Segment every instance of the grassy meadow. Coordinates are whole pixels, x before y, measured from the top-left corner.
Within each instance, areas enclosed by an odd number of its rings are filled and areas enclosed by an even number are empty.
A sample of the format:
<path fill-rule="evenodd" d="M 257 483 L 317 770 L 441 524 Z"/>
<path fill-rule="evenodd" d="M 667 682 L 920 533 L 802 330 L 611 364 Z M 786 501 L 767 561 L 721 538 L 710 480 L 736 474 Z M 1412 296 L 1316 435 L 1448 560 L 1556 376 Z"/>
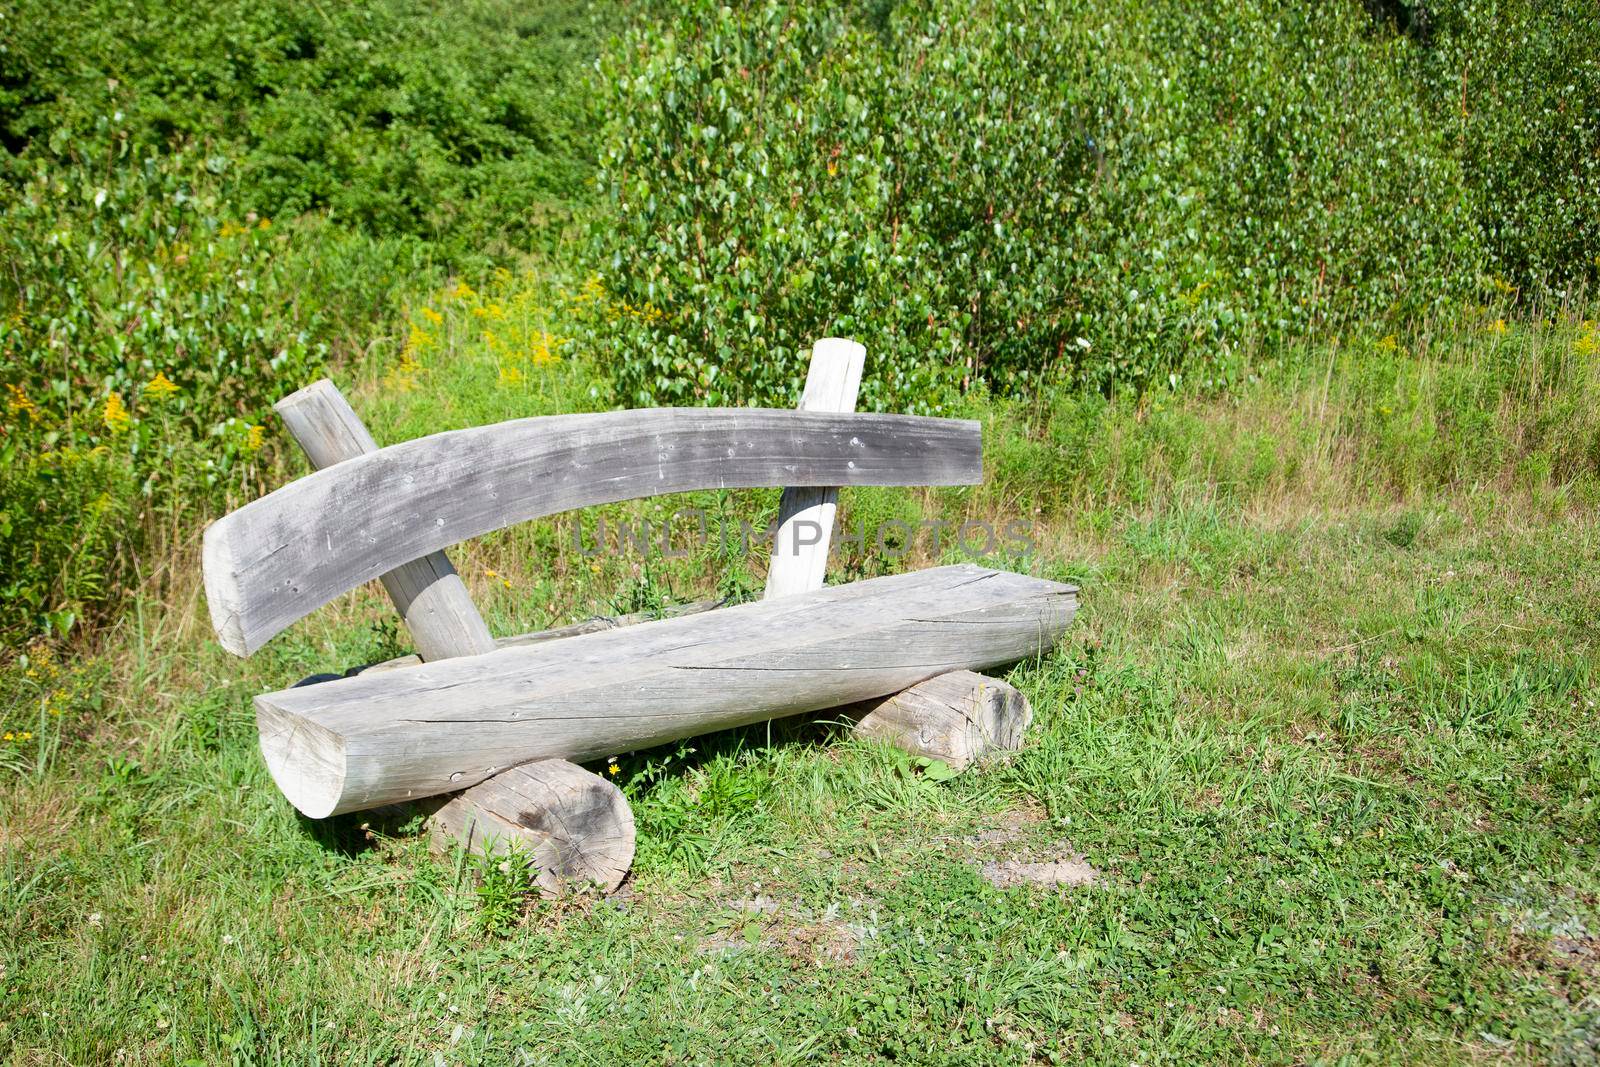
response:
<path fill-rule="evenodd" d="M 1600 1052 L 1600 336 L 1597 319 L 1600 73 L 1583 4 L 1118 4 L 622 5 L 476 0 L 451 12 L 414 1 L 55 5 L 0 5 L 0 1002 L 0 1064 L 1595 1063 Z M 918 536 L 904 553 L 861 542 L 835 546 L 830 582 L 970 559 L 1079 585 L 1082 608 L 1059 649 L 1006 671 L 1036 713 L 1024 748 L 949 779 L 820 715 L 710 735 L 595 765 L 627 793 L 639 827 L 634 872 L 614 896 L 540 900 L 523 863 L 431 852 L 423 826 L 388 816 L 300 817 L 274 786 L 257 750 L 253 695 L 410 649 L 377 585 L 342 596 L 241 661 L 216 645 L 200 584 L 204 522 L 305 472 L 270 404 L 322 374 L 336 380 L 382 444 L 515 417 L 657 404 L 795 403 L 810 338 L 858 335 L 870 348 L 862 405 L 981 419 L 987 476 L 981 487 L 844 490 L 842 523 L 1026 523 L 1031 552 Z M 496 635 L 761 591 L 767 557 L 715 539 L 680 556 L 585 552 L 599 533 L 694 507 L 732 529 L 776 515 L 777 490 L 684 494 L 534 521 L 458 546 L 450 554 Z M 1069 859 L 1093 870 L 1084 885 L 995 885 L 996 869 Z"/>
<path fill-rule="evenodd" d="M 1376 343 L 1355 374 L 1338 348 L 1226 395 L 1171 395 L 1141 404 L 969 401 L 986 423 L 991 477 L 981 490 L 846 492 L 849 517 L 1037 515 L 1038 553 L 1007 564 L 1080 583 L 1085 604 L 1068 643 L 1006 675 L 1032 699 L 1038 717 L 1022 753 L 941 783 L 823 718 L 736 731 L 617 759 L 641 832 L 633 878 L 616 898 L 540 902 L 516 874 L 465 856 L 433 857 L 416 828 L 349 816 L 314 825 L 284 803 L 257 756 L 250 696 L 310 673 L 380 658 L 401 648 L 382 595 L 363 589 L 309 619 L 247 663 L 218 651 L 206 628 L 192 558 L 163 600 L 137 599 L 87 678 L 42 658 L 35 667 L 37 748 L 9 750 L 5 795 L 5 1039 L 12 1062 L 839 1062 L 1591 1061 L 1600 1048 L 1595 787 L 1600 539 L 1590 445 L 1599 415 L 1593 324 L 1557 324 Z M 381 440 L 518 413 L 582 408 L 595 380 L 577 360 L 528 357 L 519 376 L 469 328 L 479 307 L 514 309 L 543 334 L 540 310 L 583 295 L 515 276 L 498 292 L 441 291 L 414 314 L 435 336 L 350 388 Z M 498 633 L 750 588 L 761 561 L 580 556 L 565 519 L 532 524 L 462 547 L 455 559 Z M 1081 854 L 1098 878 L 1074 889 L 996 888 L 979 876 L 984 862 Z M 100 710 L 51 715 L 50 692 L 92 685 Z M 760 516 L 773 493 L 691 502 Z M 839 561 L 854 572 L 935 562 L 924 558 Z M 642 519 L 671 500 L 612 508 L 612 518 Z"/>

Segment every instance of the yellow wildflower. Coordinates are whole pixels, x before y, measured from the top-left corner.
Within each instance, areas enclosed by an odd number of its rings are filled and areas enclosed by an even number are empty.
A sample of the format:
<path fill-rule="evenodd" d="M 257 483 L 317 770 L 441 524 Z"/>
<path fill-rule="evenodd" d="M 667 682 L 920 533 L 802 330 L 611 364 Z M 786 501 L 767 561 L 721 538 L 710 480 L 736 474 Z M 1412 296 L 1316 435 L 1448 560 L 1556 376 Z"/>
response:
<path fill-rule="evenodd" d="M 436 326 L 441 325 L 443 321 L 442 315 L 438 312 L 430 307 L 424 307 L 420 313 L 431 323 Z"/>
<path fill-rule="evenodd" d="M 473 297 L 477 295 L 473 289 L 463 281 L 459 281 L 449 295 L 457 299 L 463 299 Z"/>
<path fill-rule="evenodd" d="M 621 306 L 624 313 L 645 322 L 650 323 L 660 321 L 666 317 L 665 313 L 651 303 L 647 302 L 641 306 L 636 306 L 624 301 Z"/>
<path fill-rule="evenodd" d="M 264 427 L 260 425 L 250 425 L 247 429 L 244 443 L 244 447 L 247 453 L 253 454 L 259 451 L 264 445 Z"/>
<path fill-rule="evenodd" d="M 1507 332 L 1507 324 L 1503 318 L 1496 318 L 1487 328 L 1490 332 L 1500 336 Z"/>
<path fill-rule="evenodd" d="M 36 423 L 40 417 L 38 406 L 26 394 L 22 388 L 15 384 L 7 384 L 9 411 L 14 414 L 19 412 L 26 413 L 31 423 Z"/>
<path fill-rule="evenodd" d="M 1584 332 L 1579 337 L 1575 344 L 1575 352 L 1581 356 L 1591 356 L 1600 353 L 1600 327 L 1594 320 L 1584 320 L 1581 325 Z"/>
<path fill-rule="evenodd" d="M 401 391 L 409 391 L 417 386 L 417 378 L 422 369 L 420 365 L 412 356 L 409 347 L 396 366 L 385 375 L 385 382 L 391 388 Z"/>
<path fill-rule="evenodd" d="M 271 220 L 263 217 L 258 224 L 258 229 L 263 230 L 268 230 L 271 226 Z"/>
<path fill-rule="evenodd" d="M 502 364 L 499 368 L 498 380 L 500 385 L 513 385 L 525 381 L 524 371 L 515 366 L 509 366 Z"/>
<path fill-rule="evenodd" d="M 114 434 L 126 430 L 131 423 L 131 418 L 119 394 L 114 392 L 109 394 L 104 404 L 103 413 L 103 421 L 107 429 Z"/>
<path fill-rule="evenodd" d="M 578 293 L 572 299 L 572 303 L 579 306 L 594 303 L 603 303 L 605 299 L 605 292 L 603 283 L 598 274 L 589 276 Z"/>
<path fill-rule="evenodd" d="M 551 348 L 551 339 L 549 333 L 542 330 L 533 342 L 530 355 L 533 362 L 538 366 L 552 362 L 555 358 Z"/>
<path fill-rule="evenodd" d="M 621 767 L 615 762 L 611 762 L 608 767 L 608 771 L 610 775 L 615 776 L 620 774 Z"/>
<path fill-rule="evenodd" d="M 60 674 L 60 670 L 53 652 L 49 646 L 42 641 L 35 641 L 28 646 L 27 655 L 30 668 L 28 673 L 30 677 L 34 676 L 34 670 L 41 672 L 47 677 L 54 677 Z"/>
<path fill-rule="evenodd" d="M 159 400 L 163 400 L 179 392 L 179 388 L 162 371 L 144 385 L 144 392 L 155 397 Z"/>

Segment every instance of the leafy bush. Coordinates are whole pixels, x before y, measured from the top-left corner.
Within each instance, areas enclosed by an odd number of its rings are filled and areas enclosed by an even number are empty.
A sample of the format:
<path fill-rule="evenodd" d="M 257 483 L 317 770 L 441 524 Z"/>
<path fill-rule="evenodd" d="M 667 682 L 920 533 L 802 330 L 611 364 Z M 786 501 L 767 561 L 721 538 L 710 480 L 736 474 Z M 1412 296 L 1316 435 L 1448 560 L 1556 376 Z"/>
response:
<path fill-rule="evenodd" d="M 0 458 L 0 638 L 102 618 L 170 545 L 189 540 L 204 517 L 274 480 L 271 402 L 315 376 L 330 357 L 368 349 L 367 333 L 410 291 L 436 283 L 444 266 L 484 263 L 554 238 L 583 190 L 583 110 L 575 90 L 594 30 L 580 5 L 562 0 L 532 6 L 481 0 L 444 16 L 413 0 L 327 6 L 243 2 L 51 5 L 26 0 L 0 11 Z"/>
<path fill-rule="evenodd" d="M 5 488 L 0 514 L 0 634 L 89 614 L 140 573 L 144 548 L 187 538 L 190 526 L 233 493 L 258 491 L 256 468 L 273 399 L 305 382 L 323 361 L 336 330 L 381 304 L 387 287 L 370 273 L 347 270 L 339 239 L 307 242 L 315 227 L 273 226 L 267 218 L 231 217 L 188 156 L 137 159 L 107 170 L 88 160 L 43 167 L 6 202 L 0 243 L 8 268 L 0 278 L 0 388 L 0 481 Z M 359 238 L 369 267 L 383 248 Z"/>
<path fill-rule="evenodd" d="M 614 214 L 596 218 L 590 236 L 615 302 L 646 311 L 622 321 L 609 364 L 625 402 L 790 402 L 809 340 L 830 333 L 852 334 L 869 348 L 865 404 L 933 410 L 980 377 L 1019 393 L 1056 380 L 1100 390 L 1187 377 L 1225 384 L 1249 347 L 1362 321 L 1406 321 L 1453 310 L 1480 288 L 1484 267 L 1523 262 L 1496 230 L 1496 181 L 1439 115 L 1437 83 L 1421 76 L 1423 45 L 1373 23 L 1360 6 L 1121 4 L 1000 2 L 976 9 L 944 0 L 911 0 L 858 17 L 835 6 L 771 1 L 735 11 L 701 0 L 664 23 L 638 24 L 603 57 L 597 88 L 605 124 L 598 181 Z M 1561 244 L 1538 238 L 1541 269 L 1568 282 L 1587 276 L 1579 239 Z M 1593 113 L 1567 116 L 1581 131 L 1540 163 L 1550 169 L 1582 154 L 1599 122 Z M 1579 30 L 1539 21 L 1562 56 L 1582 47 Z M 1489 33 L 1487 14 L 1463 14 L 1470 33 Z M 1540 182 L 1538 169 L 1519 180 L 1530 191 Z"/>
<path fill-rule="evenodd" d="M 249 209 L 276 220 L 318 209 L 369 233 L 421 237 L 452 257 L 473 260 L 548 240 L 564 221 L 569 203 L 581 197 L 588 170 L 581 98 L 575 90 L 595 34 L 583 4 L 568 0 L 526 5 L 480 0 L 453 7 L 449 17 L 417 0 L 315 5 L 276 0 L 130 4 L 99 2 L 63 5 L 25 0 L 0 21 L 0 40 L 8 62 L 0 76 L 0 135 L 15 164 L 57 157 L 70 142 L 86 140 L 122 159 L 180 147 L 193 149 L 226 180 L 228 199 L 241 214 Z M 105 142 L 101 119 L 120 113 L 115 142 Z"/>
<path fill-rule="evenodd" d="M 1503 279 L 1538 296 L 1540 290 L 1588 285 L 1591 292 L 1600 272 L 1600 96 L 1600 8 L 1584 0 L 1455 0 L 1424 5 L 1427 19 L 1409 24 L 1416 44 L 1411 50 L 1438 129 L 1453 142 L 1473 193 L 1472 202 L 1491 267 Z"/>

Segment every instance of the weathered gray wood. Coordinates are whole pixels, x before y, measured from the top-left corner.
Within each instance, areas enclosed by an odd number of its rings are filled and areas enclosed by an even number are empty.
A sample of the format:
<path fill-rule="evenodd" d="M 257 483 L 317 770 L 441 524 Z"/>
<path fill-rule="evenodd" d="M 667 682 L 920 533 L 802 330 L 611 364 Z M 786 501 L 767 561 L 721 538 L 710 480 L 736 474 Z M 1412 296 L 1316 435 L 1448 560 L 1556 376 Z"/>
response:
<path fill-rule="evenodd" d="M 406 562 L 513 523 L 584 506 L 697 489 L 794 485 L 971 485 L 981 480 L 980 426 L 977 422 L 894 415 L 784 412 L 755 409 L 654 409 L 525 419 L 411 440 L 315 472 L 214 522 L 205 532 L 203 562 L 208 605 L 221 645 L 246 656 L 289 624 L 350 589 Z"/>
<path fill-rule="evenodd" d="M 592 882 L 609 892 L 618 886 L 630 867 L 635 848 L 634 821 L 625 799 L 613 784 L 565 760 L 546 760 L 527 768 L 512 768 L 434 805 L 429 821 L 435 841 L 455 836 L 476 850 L 522 847 L 530 852 L 538 870 L 537 881 L 543 893 L 556 896 L 569 884 Z M 497 645 L 445 553 L 435 552 L 380 576 L 413 637 L 422 660 L 434 661 L 492 651 Z M 374 439 L 336 386 L 324 378 L 282 400 L 274 406 L 314 467 L 323 468 L 378 450 Z"/>
<path fill-rule="evenodd" d="M 957 771 L 963 770 L 986 753 L 1020 749 L 1025 731 L 1033 716 L 1027 697 L 1007 683 L 965 669 L 933 677 L 881 701 L 856 723 L 855 732 L 865 738 L 886 742 L 912 754 L 941 760 Z"/>
<path fill-rule="evenodd" d="M 429 661 L 490 651 L 496 643 L 455 569 L 443 551 L 435 551 L 379 576 L 410 634 L 421 658 Z M 328 379 L 321 379 L 279 401 L 273 406 L 316 470 L 379 450 L 374 439 L 337 387 Z"/>
<path fill-rule="evenodd" d="M 885 696 L 950 670 L 992 667 L 1041 653 L 1051 647 L 1075 614 L 1077 590 L 1067 585 L 960 564 L 878 579 L 617 630 L 264 694 L 255 700 L 263 753 L 281 790 L 307 816 L 318 817 L 460 789 L 528 760 L 554 757 L 582 761 L 713 730 Z"/>
<path fill-rule="evenodd" d="M 537 883 L 543 895 L 554 896 L 592 884 L 609 893 L 620 885 L 632 864 L 636 842 L 635 822 L 623 793 L 612 783 L 565 760 L 544 760 L 508 769 L 440 803 L 435 798 L 421 803 L 423 810 L 432 809 L 429 822 L 436 846 L 451 847 L 457 841 L 482 854 L 502 854 L 515 847 L 526 851 L 537 867 Z"/>
<path fill-rule="evenodd" d="M 838 487 L 786 487 L 780 503 L 778 528 L 774 540 L 765 592 L 765 598 L 782 597 L 823 587 L 838 497 Z M 855 407 L 864 365 L 865 347 L 849 339 L 825 338 L 815 343 L 799 411 L 851 412 Z"/>
<path fill-rule="evenodd" d="M 555 628 L 496 638 L 494 644 L 496 648 L 519 647 L 609 630 L 712 610 L 723 605 L 722 600 L 701 600 L 666 607 L 660 612 L 639 612 L 613 616 L 600 616 Z M 351 673 L 358 674 L 415 666 L 423 662 L 420 656 L 413 654 L 365 665 Z"/>

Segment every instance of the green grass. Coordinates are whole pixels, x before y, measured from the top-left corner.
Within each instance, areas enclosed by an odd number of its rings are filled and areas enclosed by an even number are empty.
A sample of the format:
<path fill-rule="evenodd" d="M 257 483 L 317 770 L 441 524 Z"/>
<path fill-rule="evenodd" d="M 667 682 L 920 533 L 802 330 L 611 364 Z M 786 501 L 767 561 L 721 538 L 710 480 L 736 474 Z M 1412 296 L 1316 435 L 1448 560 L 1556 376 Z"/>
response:
<path fill-rule="evenodd" d="M 1593 396 L 1577 353 L 1592 327 L 1516 327 L 1521 355 L 1494 362 L 1503 335 L 1478 332 L 1391 351 L 1385 373 L 1270 374 L 1233 394 L 1119 402 L 972 403 L 989 424 L 991 485 L 980 493 L 847 493 L 852 514 L 1038 512 L 1041 553 L 1017 565 L 1079 581 L 1085 606 L 1064 647 L 1007 675 L 1032 698 L 1038 718 L 1017 757 L 938 783 L 822 719 L 715 735 L 620 760 L 641 835 L 632 881 L 616 899 L 538 902 L 519 879 L 464 856 L 431 856 L 413 825 L 300 819 L 276 791 L 257 754 L 250 696 L 314 671 L 389 655 L 399 647 L 380 596 L 362 589 L 297 626 L 248 663 L 226 658 L 204 633 L 195 587 L 137 605 L 99 657 L 59 668 L 42 662 L 6 712 L 6 729 L 36 729 L 36 742 L 7 745 L 0 787 L 0 1044 L 7 1062 L 923 1062 L 1591 1062 L 1600 1051 L 1599 749 L 1600 524 L 1594 520 Z M 607 559 L 598 575 L 564 547 L 564 526 L 545 522 L 465 546 L 456 556 L 497 631 L 534 627 L 657 599 L 689 599 L 759 568 L 705 554 L 669 564 Z M 353 390 L 381 437 L 585 404 L 596 354 L 576 351 L 511 384 L 482 337 L 448 332 L 488 296 L 432 301 L 445 321 L 396 387 L 397 354 Z M 995 890 L 978 872 L 989 859 L 1044 857 L 1070 847 L 1101 872 L 1093 887 Z M 512 280 L 535 321 L 566 298 L 555 285 Z M 1409 453 L 1374 415 L 1408 397 Z M 1464 421 L 1480 427 L 1474 453 L 1438 429 Z M 720 501 L 745 513 L 772 505 L 754 493 Z M 39 696 L 60 690 L 63 715 L 38 710 Z M 1561 388 L 1525 389 L 1535 371 Z"/>

